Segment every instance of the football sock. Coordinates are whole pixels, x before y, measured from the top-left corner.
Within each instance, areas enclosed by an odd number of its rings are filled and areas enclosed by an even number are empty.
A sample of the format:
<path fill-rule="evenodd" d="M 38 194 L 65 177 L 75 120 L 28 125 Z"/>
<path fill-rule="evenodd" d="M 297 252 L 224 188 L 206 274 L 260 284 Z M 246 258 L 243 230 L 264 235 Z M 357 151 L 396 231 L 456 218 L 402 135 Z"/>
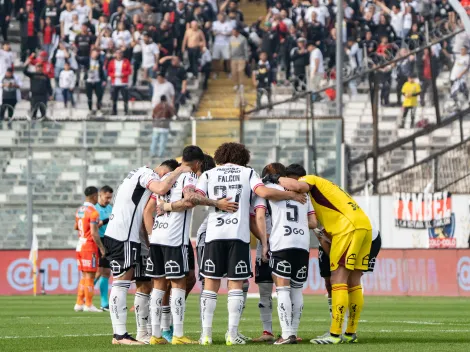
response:
<path fill-rule="evenodd" d="M 136 292 L 134 301 L 135 313 L 136 322 L 137 328 L 137 334 L 145 334 L 147 331 L 147 324 L 149 316 L 149 295 L 141 292 Z"/>
<path fill-rule="evenodd" d="M 170 306 L 163 306 L 162 309 L 161 328 L 164 331 L 169 331 L 170 329 L 171 314 L 171 310 Z"/>
<path fill-rule="evenodd" d="M 292 304 L 291 300 L 290 295 L 291 288 L 287 286 L 276 287 L 278 298 L 278 313 L 281 327 L 282 331 L 282 338 L 285 339 L 292 335 Z"/>
<path fill-rule="evenodd" d="M 332 298 L 330 297 L 328 297 L 328 303 L 330 316 L 330 320 L 332 317 Z"/>
<path fill-rule="evenodd" d="M 84 292 L 85 278 L 82 277 L 80 280 L 78 287 L 77 298 L 76 304 L 81 305 L 85 304 L 84 303 L 85 292 L 84 294 Z"/>
<path fill-rule="evenodd" d="M 298 330 L 303 309 L 303 293 L 302 295 L 303 284 L 297 284 L 291 283 L 291 291 L 290 295 L 292 304 L 292 334 L 297 336 Z"/>
<path fill-rule="evenodd" d="M 243 309 L 245 309 L 247 298 L 249 287 L 249 281 L 244 281 L 243 284 L 242 288 L 243 294 Z"/>
<path fill-rule="evenodd" d="M 171 288 L 171 299 L 170 304 L 171 308 L 171 312 L 173 319 L 174 332 L 174 336 L 181 337 L 185 334 L 183 329 L 184 323 L 185 305 L 186 301 L 185 300 L 186 290 L 177 288 Z"/>
<path fill-rule="evenodd" d="M 108 293 L 109 282 L 109 278 L 101 276 L 99 280 L 99 286 L 101 301 L 101 307 L 107 307 L 109 306 Z"/>
<path fill-rule="evenodd" d="M 212 337 L 212 326 L 214 314 L 216 308 L 217 298 L 217 293 L 208 290 L 204 290 L 201 295 L 201 306 L 202 328 L 202 336 Z"/>
<path fill-rule="evenodd" d="M 332 319 L 331 324 L 330 333 L 334 335 L 341 335 L 342 331 L 342 327 L 346 310 L 348 306 L 348 288 L 347 284 L 332 284 Z"/>
<path fill-rule="evenodd" d="M 361 284 L 357 286 L 352 287 L 348 290 L 349 294 L 349 317 L 346 332 L 347 334 L 351 334 L 356 333 L 357 327 L 360 317 L 361 312 L 363 308 L 364 302 L 364 298 Z"/>
<path fill-rule="evenodd" d="M 162 313 L 162 304 L 163 298 L 165 294 L 165 291 L 160 290 L 153 288 L 150 299 L 150 309 L 152 329 L 152 336 L 157 338 L 161 338 L 161 330 L 160 325 L 161 327 Z"/>
<path fill-rule="evenodd" d="M 89 307 L 93 304 L 94 284 L 94 279 L 92 278 L 85 278 L 84 290 L 85 298 L 85 304 L 88 308 Z"/>
<path fill-rule="evenodd" d="M 260 311 L 260 316 L 263 327 L 263 331 L 266 331 L 272 333 L 272 293 L 273 283 L 258 283 L 259 289 L 260 298 L 258 306 Z"/>
<path fill-rule="evenodd" d="M 244 301 L 243 296 L 243 290 L 236 289 L 234 290 L 229 290 L 228 295 L 228 311 L 229 317 L 228 332 L 232 338 L 236 338 L 238 334 L 238 328 L 240 320 L 241 315 L 243 310 Z"/>
<path fill-rule="evenodd" d="M 148 302 L 149 308 L 149 313 L 146 325 L 147 329 L 147 333 L 150 335 L 152 335 L 151 317 L 150 310 L 150 294 L 149 297 L 149 304 Z"/>
<path fill-rule="evenodd" d="M 127 305 L 126 300 L 128 291 L 131 284 L 131 280 L 115 280 L 113 283 L 110 294 L 110 309 L 109 309 L 112 322 L 113 328 L 114 333 L 118 335 L 124 335 L 127 331 L 126 323 L 127 319 Z"/>

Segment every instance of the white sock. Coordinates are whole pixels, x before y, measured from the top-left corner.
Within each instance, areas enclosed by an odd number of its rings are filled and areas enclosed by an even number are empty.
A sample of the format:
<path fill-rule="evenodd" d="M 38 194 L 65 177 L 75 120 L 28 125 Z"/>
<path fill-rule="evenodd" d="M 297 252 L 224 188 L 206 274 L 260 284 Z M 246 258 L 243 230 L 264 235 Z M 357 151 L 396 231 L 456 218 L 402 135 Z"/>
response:
<path fill-rule="evenodd" d="M 286 286 L 277 287 L 276 291 L 278 296 L 278 313 L 281 327 L 282 331 L 282 338 L 285 339 L 292 335 L 292 304 L 290 296 L 290 291 L 291 291 L 290 287 Z"/>
<path fill-rule="evenodd" d="M 164 306 L 163 305 L 162 310 L 161 329 L 164 331 L 169 331 L 171 326 L 170 324 L 171 316 L 171 310 L 170 306 Z"/>
<path fill-rule="evenodd" d="M 229 290 L 228 295 L 228 308 L 229 320 L 228 331 L 233 339 L 237 337 L 238 333 L 238 328 L 242 311 L 243 311 L 243 291 L 238 289 L 234 290 Z"/>
<path fill-rule="evenodd" d="M 152 333 L 151 317 L 150 310 L 150 294 L 149 297 L 149 313 L 147 323 L 147 332 L 151 337 Z"/>
<path fill-rule="evenodd" d="M 170 302 L 171 312 L 173 319 L 174 332 L 174 336 L 178 337 L 182 337 L 184 335 L 183 330 L 185 307 L 185 297 L 186 291 L 182 289 L 176 288 L 171 288 L 171 298 Z"/>
<path fill-rule="evenodd" d="M 260 311 L 260 316 L 263 327 L 263 331 L 266 331 L 272 333 L 272 295 L 273 283 L 258 283 L 259 289 L 260 298 L 258 306 Z"/>
<path fill-rule="evenodd" d="M 330 320 L 332 317 L 332 298 L 330 297 L 328 297 L 328 304 L 329 308 Z"/>
<path fill-rule="evenodd" d="M 152 291 L 150 301 L 151 325 L 152 323 L 152 336 L 159 338 L 161 338 L 161 331 L 162 309 L 162 304 L 163 298 L 165 294 L 165 291 L 159 290 L 154 288 Z"/>
<path fill-rule="evenodd" d="M 144 334 L 147 332 L 147 324 L 149 317 L 149 301 L 150 295 L 140 292 L 136 292 L 134 301 L 135 313 L 136 322 L 137 328 L 137 335 Z"/>
<path fill-rule="evenodd" d="M 247 298 L 247 296 L 249 288 L 249 281 L 245 281 L 244 283 L 243 281 L 242 291 L 243 289 L 243 309 L 245 309 Z"/>
<path fill-rule="evenodd" d="M 291 291 L 290 295 L 292 304 L 292 334 L 297 336 L 298 330 L 299 325 L 303 309 L 303 296 L 302 291 L 303 285 L 294 284 L 293 286 L 291 283 Z"/>
<path fill-rule="evenodd" d="M 113 282 L 111 290 L 109 299 L 110 305 L 110 313 L 114 334 L 123 335 L 127 333 L 126 320 L 127 322 L 127 305 L 126 301 L 127 295 L 131 282 L 128 280 L 117 280 Z"/>
<path fill-rule="evenodd" d="M 212 337 L 212 326 L 214 314 L 216 308 L 217 298 L 217 293 L 212 291 L 203 290 L 201 297 L 201 306 L 202 328 L 202 336 L 207 337 Z"/>

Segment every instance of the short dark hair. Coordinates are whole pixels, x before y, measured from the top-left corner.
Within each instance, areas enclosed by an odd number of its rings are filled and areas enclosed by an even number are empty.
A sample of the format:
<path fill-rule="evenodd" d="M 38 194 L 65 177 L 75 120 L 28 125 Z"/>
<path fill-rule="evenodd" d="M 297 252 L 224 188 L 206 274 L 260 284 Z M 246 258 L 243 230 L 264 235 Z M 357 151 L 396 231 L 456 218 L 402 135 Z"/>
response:
<path fill-rule="evenodd" d="M 102 187 L 101 186 L 100 192 L 105 193 L 113 193 L 113 189 L 110 186 L 106 185 Z"/>
<path fill-rule="evenodd" d="M 289 165 L 286 169 L 286 176 L 293 175 L 300 177 L 306 176 L 306 174 L 307 174 L 305 169 L 302 165 L 294 163 L 294 164 Z"/>
<path fill-rule="evenodd" d="M 182 160 L 186 162 L 199 161 L 204 161 L 204 154 L 201 148 L 197 146 L 193 145 L 192 145 L 185 147 L 182 153 Z"/>
<path fill-rule="evenodd" d="M 233 142 L 227 142 L 229 143 L 224 143 L 220 146 L 219 146 L 215 152 L 214 157 L 216 164 L 220 165 L 224 164 L 231 163 L 242 166 L 246 166 L 250 160 L 250 151 L 246 148 L 244 144 L 237 143 Z"/>
<path fill-rule="evenodd" d="M 276 162 L 266 165 L 262 171 L 262 177 L 266 176 L 268 174 L 278 174 L 283 177 L 286 176 L 286 168 L 283 164 Z"/>
<path fill-rule="evenodd" d="M 216 167 L 216 165 L 213 157 L 208 154 L 204 154 L 204 159 L 201 168 L 201 172 L 204 172 L 212 169 Z"/>
<path fill-rule="evenodd" d="M 98 193 L 98 188 L 97 188 L 93 186 L 90 186 L 86 188 L 84 192 L 84 195 L 87 197 L 91 196 Z"/>
<path fill-rule="evenodd" d="M 160 100 L 162 102 L 166 102 L 167 100 L 167 99 L 166 95 L 161 95 Z"/>
<path fill-rule="evenodd" d="M 177 160 L 173 159 L 169 159 L 164 161 L 160 164 L 160 166 L 164 166 L 168 167 L 171 171 L 173 171 L 178 167 L 180 166 L 179 162 Z"/>

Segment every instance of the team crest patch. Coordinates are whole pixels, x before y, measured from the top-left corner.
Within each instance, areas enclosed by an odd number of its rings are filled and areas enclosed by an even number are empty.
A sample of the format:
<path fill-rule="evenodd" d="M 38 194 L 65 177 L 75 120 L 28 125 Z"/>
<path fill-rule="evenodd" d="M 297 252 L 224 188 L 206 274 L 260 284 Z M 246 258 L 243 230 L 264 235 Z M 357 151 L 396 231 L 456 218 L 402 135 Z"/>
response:
<path fill-rule="evenodd" d="M 153 271 L 154 265 L 150 258 L 151 257 L 147 258 L 146 267 L 146 271 L 151 271 L 149 272 Z"/>
<path fill-rule="evenodd" d="M 180 272 L 180 265 L 175 261 L 171 260 L 165 263 L 165 274 L 179 274 Z"/>
<path fill-rule="evenodd" d="M 350 254 L 347 258 L 347 265 L 354 265 L 356 261 L 356 254 L 352 253 L 354 254 Z"/>
<path fill-rule="evenodd" d="M 288 275 L 291 274 L 291 266 L 289 262 L 284 260 L 285 261 L 278 262 L 276 266 L 276 271 L 278 271 L 280 273 Z"/>
<path fill-rule="evenodd" d="M 204 265 L 204 269 L 205 273 L 215 273 L 215 265 L 212 260 L 209 259 L 205 261 Z"/>
<path fill-rule="evenodd" d="M 366 255 L 362 260 L 362 265 L 367 266 L 368 266 L 369 262 L 369 255 Z"/>
<path fill-rule="evenodd" d="M 121 270 L 121 266 L 117 261 L 113 260 L 110 262 L 110 266 L 113 274 L 119 274 Z"/>
<path fill-rule="evenodd" d="M 236 266 L 235 268 L 235 272 L 237 275 L 240 274 L 248 274 L 248 269 L 247 265 L 245 261 L 239 261 Z"/>
<path fill-rule="evenodd" d="M 299 279 L 303 280 L 304 279 L 307 277 L 307 268 L 308 267 L 304 266 L 300 269 L 299 269 L 296 275 L 296 278 Z"/>

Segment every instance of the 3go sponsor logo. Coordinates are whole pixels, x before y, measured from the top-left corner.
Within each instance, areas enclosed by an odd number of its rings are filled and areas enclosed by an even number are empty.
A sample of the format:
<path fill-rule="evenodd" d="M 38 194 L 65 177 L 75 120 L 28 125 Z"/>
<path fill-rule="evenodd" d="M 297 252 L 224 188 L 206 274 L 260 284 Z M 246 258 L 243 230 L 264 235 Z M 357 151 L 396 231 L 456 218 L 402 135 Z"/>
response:
<path fill-rule="evenodd" d="M 56 258 L 45 258 L 39 263 L 39 268 L 44 269 L 44 277 L 40 279 L 44 284 L 44 288 L 46 292 L 54 293 L 55 290 L 58 293 L 76 290 L 79 279 L 78 270 L 75 258 L 64 258 L 60 261 Z M 32 290 L 33 286 L 33 268 L 31 262 L 27 259 L 23 258 L 19 258 L 10 263 L 7 270 L 7 279 L 10 286 L 14 289 L 22 292 Z"/>
<path fill-rule="evenodd" d="M 461 257 L 457 264 L 457 271 L 459 287 L 463 290 L 468 291 L 470 291 L 470 257 L 466 256 L 462 256 L 464 257 Z"/>

